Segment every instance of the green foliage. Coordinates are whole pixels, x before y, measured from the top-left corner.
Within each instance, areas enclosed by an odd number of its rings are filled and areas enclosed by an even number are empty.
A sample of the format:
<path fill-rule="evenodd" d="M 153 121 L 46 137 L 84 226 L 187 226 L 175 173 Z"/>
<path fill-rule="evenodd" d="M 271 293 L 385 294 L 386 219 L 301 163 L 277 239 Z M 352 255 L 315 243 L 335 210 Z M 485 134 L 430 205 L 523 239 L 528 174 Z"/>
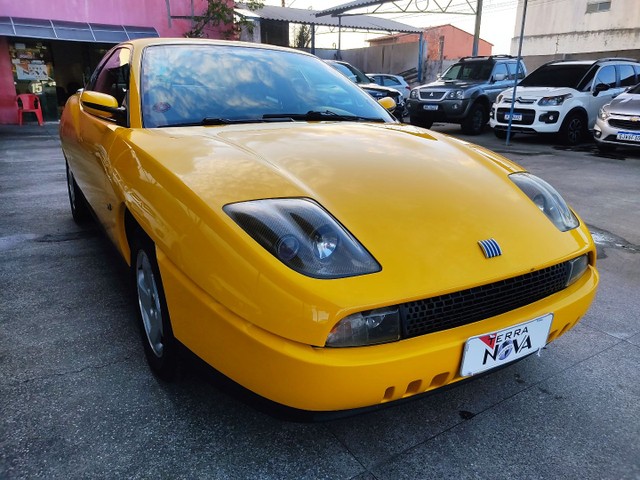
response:
<path fill-rule="evenodd" d="M 201 38 L 205 36 L 205 27 L 214 27 L 225 26 L 221 31 L 224 38 L 235 38 L 244 27 L 252 32 L 253 24 L 244 18 L 236 16 L 234 10 L 235 2 L 230 2 L 226 0 L 207 0 L 207 7 L 204 13 L 193 18 L 194 23 L 192 29 L 184 33 L 184 37 Z M 264 7 L 264 2 L 260 0 L 249 0 L 243 4 L 249 10 L 254 11 Z"/>

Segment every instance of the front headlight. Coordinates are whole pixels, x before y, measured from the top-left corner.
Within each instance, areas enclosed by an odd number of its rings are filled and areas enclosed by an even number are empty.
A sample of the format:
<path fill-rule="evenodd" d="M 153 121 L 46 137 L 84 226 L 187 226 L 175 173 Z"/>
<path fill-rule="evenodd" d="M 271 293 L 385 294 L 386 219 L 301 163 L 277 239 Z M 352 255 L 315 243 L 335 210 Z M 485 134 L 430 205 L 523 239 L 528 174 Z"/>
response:
<path fill-rule="evenodd" d="M 346 317 L 336 324 L 329 334 L 326 343 L 326 347 L 350 347 L 371 345 L 400 340 L 400 319 L 399 312 L 397 307 L 387 307 L 364 312 L 360 312 Z"/>
<path fill-rule="evenodd" d="M 226 205 L 223 209 L 243 230 L 280 261 L 295 271 L 310 277 L 323 279 L 340 278 L 379 272 L 382 268 L 371 255 L 343 226 L 318 204 L 309 199 L 291 198 L 289 199 L 272 199 L 249 201 Z"/>
<path fill-rule="evenodd" d="M 515 173 L 510 175 L 511 180 L 517 185 L 550 220 L 560 231 L 567 231 L 579 227 L 579 222 L 562 197 L 553 187 L 543 180 L 529 173 Z"/>
<path fill-rule="evenodd" d="M 454 99 L 458 100 L 463 99 L 464 95 L 464 91 L 462 90 L 452 90 L 447 94 L 446 98 L 449 99 Z"/>
<path fill-rule="evenodd" d="M 609 119 L 610 114 L 606 108 L 605 109 L 606 105 L 599 109 L 598 116 L 601 120 L 607 120 L 608 117 Z"/>
<path fill-rule="evenodd" d="M 557 106 L 561 105 L 566 100 L 573 96 L 570 94 L 563 95 L 546 97 L 541 98 L 537 103 L 541 106 Z"/>
<path fill-rule="evenodd" d="M 410 93 L 410 98 L 415 99 L 419 98 L 418 97 L 418 89 L 412 89 Z"/>

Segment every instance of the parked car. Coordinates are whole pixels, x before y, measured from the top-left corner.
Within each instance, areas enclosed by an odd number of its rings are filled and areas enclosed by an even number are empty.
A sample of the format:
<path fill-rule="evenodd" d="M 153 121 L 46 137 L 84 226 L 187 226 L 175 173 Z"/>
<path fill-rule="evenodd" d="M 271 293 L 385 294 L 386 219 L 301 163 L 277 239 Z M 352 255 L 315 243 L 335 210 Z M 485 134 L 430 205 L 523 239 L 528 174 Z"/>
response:
<path fill-rule="evenodd" d="M 294 409 L 317 412 L 377 406 L 461 381 L 537 352 L 577 324 L 594 297 L 598 281 L 595 247 L 588 229 L 549 184 L 495 153 L 445 135 L 399 123 L 364 91 L 316 57 L 299 51 L 261 44 L 195 39 L 151 39 L 123 42 L 107 52 L 84 89 L 69 98 L 60 120 L 60 138 L 65 160 L 72 218 L 80 223 L 93 214 L 129 267 L 136 294 L 141 334 L 148 363 L 161 378 L 172 378 L 184 347 L 230 379 L 270 401 Z"/>
<path fill-rule="evenodd" d="M 517 88 L 511 128 L 513 133 L 555 133 L 560 142 L 570 145 L 574 145 L 585 139 L 589 129 L 593 129 L 599 109 L 621 93 L 627 87 L 640 81 L 640 63 L 634 60 L 619 58 L 605 58 L 598 60 L 570 61 L 552 61 L 538 68 L 519 83 Z M 513 89 L 507 89 L 498 96 L 491 112 L 490 124 L 498 138 L 506 138 L 513 95 Z"/>
<path fill-rule="evenodd" d="M 604 151 L 613 150 L 618 146 L 624 146 L 640 148 L 640 83 L 632 87 L 611 101 L 611 103 L 604 105 L 600 110 L 594 128 L 594 138 L 599 149 Z"/>
<path fill-rule="evenodd" d="M 517 73 L 517 59 L 506 54 L 486 57 L 464 57 L 448 68 L 438 80 L 412 89 L 407 103 L 411 124 L 428 128 L 435 122 L 455 123 L 460 124 L 464 133 L 474 135 L 481 134 L 488 120 L 490 108 L 499 93 L 514 83 L 515 77 L 522 78 L 526 75 L 525 63 L 520 62 L 520 68 Z"/>
<path fill-rule="evenodd" d="M 385 97 L 390 97 L 395 101 L 396 107 L 392 112 L 397 119 L 402 120 L 405 112 L 405 101 L 400 91 L 394 88 L 379 85 L 374 82 L 362 71 L 347 62 L 334 60 L 326 60 L 324 61 L 362 88 L 374 98 L 378 100 Z"/>
<path fill-rule="evenodd" d="M 405 101 L 409 98 L 411 88 L 404 78 L 400 75 L 387 74 L 377 73 L 370 73 L 366 75 L 378 85 L 390 87 L 400 91 Z"/>

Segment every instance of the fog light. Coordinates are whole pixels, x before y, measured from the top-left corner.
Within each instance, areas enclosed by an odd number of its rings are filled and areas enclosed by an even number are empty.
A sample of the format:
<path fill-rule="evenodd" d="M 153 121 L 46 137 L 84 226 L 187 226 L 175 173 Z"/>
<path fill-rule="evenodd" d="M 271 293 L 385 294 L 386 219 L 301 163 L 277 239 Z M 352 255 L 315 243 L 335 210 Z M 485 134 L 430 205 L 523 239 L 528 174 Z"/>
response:
<path fill-rule="evenodd" d="M 399 312 L 396 307 L 387 307 L 369 311 L 356 313 L 346 317 L 336 324 L 329 334 L 326 343 L 326 347 L 349 347 L 370 345 L 384 343 L 399 340 L 400 334 L 400 327 Z"/>
<path fill-rule="evenodd" d="M 588 265 L 588 255 L 586 254 L 571 260 L 567 264 L 567 281 L 566 286 L 569 286 L 574 283 L 584 274 L 587 269 Z"/>
<path fill-rule="evenodd" d="M 544 123 L 550 124 L 554 123 L 558 123 L 557 122 L 559 118 L 559 113 L 555 111 L 551 111 L 553 112 L 547 112 L 539 116 L 539 120 Z"/>
<path fill-rule="evenodd" d="M 594 129 L 594 136 L 597 138 L 601 138 L 602 134 L 602 132 L 600 130 L 596 129 Z"/>

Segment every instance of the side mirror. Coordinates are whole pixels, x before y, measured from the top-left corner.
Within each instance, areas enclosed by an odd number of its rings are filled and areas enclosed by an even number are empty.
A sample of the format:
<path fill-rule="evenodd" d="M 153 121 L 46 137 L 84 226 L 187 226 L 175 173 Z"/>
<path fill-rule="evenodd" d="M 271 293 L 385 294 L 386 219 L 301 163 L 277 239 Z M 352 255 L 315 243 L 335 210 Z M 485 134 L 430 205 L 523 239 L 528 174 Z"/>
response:
<path fill-rule="evenodd" d="M 600 92 L 606 91 L 610 89 L 609 85 L 601 83 L 600 83 L 596 85 L 594 89 L 593 96 L 597 96 Z"/>
<path fill-rule="evenodd" d="M 115 97 L 100 92 L 83 90 L 80 97 L 80 101 L 84 109 L 89 113 L 104 119 L 113 120 L 120 122 L 126 119 L 126 109 L 123 107 L 119 107 L 118 103 Z"/>
<path fill-rule="evenodd" d="M 493 77 L 493 82 L 497 82 L 504 81 L 507 77 L 507 75 L 505 74 L 495 74 Z"/>
<path fill-rule="evenodd" d="M 378 100 L 378 103 L 385 108 L 388 112 L 392 112 L 396 107 L 396 103 L 394 99 L 390 97 L 385 97 Z"/>

